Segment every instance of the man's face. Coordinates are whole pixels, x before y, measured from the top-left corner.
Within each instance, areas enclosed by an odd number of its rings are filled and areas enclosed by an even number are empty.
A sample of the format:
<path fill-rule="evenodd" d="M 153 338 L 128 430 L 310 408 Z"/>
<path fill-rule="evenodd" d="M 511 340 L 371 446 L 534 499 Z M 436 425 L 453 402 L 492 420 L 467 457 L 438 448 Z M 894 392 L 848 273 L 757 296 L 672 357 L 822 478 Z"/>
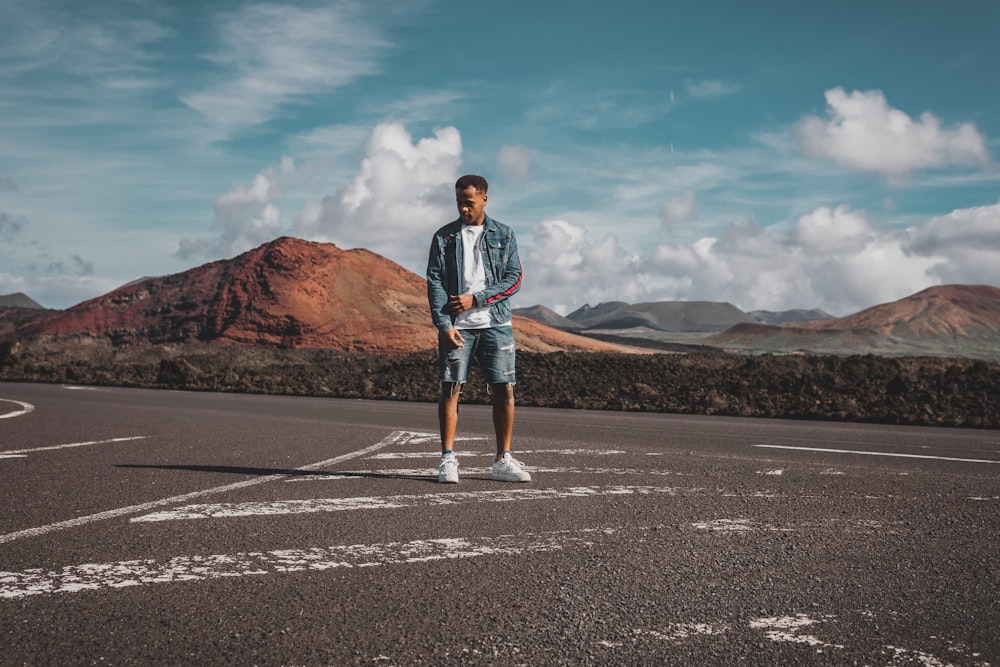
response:
<path fill-rule="evenodd" d="M 456 189 L 456 198 L 457 206 L 462 222 L 468 225 L 479 225 L 483 224 L 485 215 L 485 207 L 487 200 L 487 194 L 478 190 L 474 186 L 470 186 L 462 190 Z"/>

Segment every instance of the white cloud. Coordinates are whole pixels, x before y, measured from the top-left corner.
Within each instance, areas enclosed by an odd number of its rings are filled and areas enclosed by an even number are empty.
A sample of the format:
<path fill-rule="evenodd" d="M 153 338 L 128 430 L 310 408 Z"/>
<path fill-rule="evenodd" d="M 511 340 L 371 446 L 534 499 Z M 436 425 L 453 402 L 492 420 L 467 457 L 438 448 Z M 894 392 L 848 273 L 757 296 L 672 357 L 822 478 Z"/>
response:
<path fill-rule="evenodd" d="M 337 194 L 325 197 L 320 203 L 311 205 L 296 220 L 292 228 L 296 234 L 317 240 L 330 241 L 345 247 L 363 247 L 388 257 L 422 274 L 432 232 L 456 217 L 453 186 L 461 163 L 462 144 L 460 132 L 452 127 L 436 129 L 433 137 L 425 137 L 416 142 L 402 124 L 388 123 L 376 127 L 369 138 L 365 156 L 354 179 Z"/>
<path fill-rule="evenodd" d="M 840 205 L 835 208 L 820 207 L 808 214 L 801 216 L 793 228 L 791 234 L 791 241 L 809 255 L 838 255 L 861 251 L 873 236 L 872 226 L 864 213 L 852 211 L 847 205 Z"/>
<path fill-rule="evenodd" d="M 697 219 L 699 214 L 695 192 L 689 188 L 674 197 L 664 201 L 661 207 L 660 216 L 665 230 L 670 231 L 682 223 Z"/>
<path fill-rule="evenodd" d="M 528 238 L 519 237 L 519 246 L 525 273 L 525 289 L 517 298 L 517 305 L 544 304 L 557 310 L 572 310 L 587 302 L 594 303 L 610 300 L 629 300 L 642 296 L 643 290 L 638 269 L 639 257 L 627 251 L 613 234 L 609 234 L 599 241 L 591 241 L 585 228 L 565 220 L 549 219 L 537 224 Z"/>
<path fill-rule="evenodd" d="M 213 87 L 183 96 L 184 103 L 203 114 L 211 124 L 225 135 L 270 120 L 279 108 L 305 95 L 333 91 L 359 78 L 377 72 L 376 56 L 388 45 L 373 27 L 357 15 L 353 3 L 341 3 L 311 8 L 266 4 L 248 5 L 233 13 L 221 15 L 221 44 L 211 60 L 232 73 Z"/>
<path fill-rule="evenodd" d="M 228 191 L 218 196 L 213 203 L 214 215 L 214 226 L 220 229 L 220 236 L 208 239 L 181 239 L 176 256 L 182 260 L 197 256 L 216 258 L 233 256 L 280 236 L 283 230 L 280 211 L 273 203 L 273 199 L 280 194 L 283 182 L 293 176 L 296 170 L 294 162 L 286 156 L 278 167 L 270 167 L 257 174 L 250 184 L 236 184 Z"/>
<path fill-rule="evenodd" d="M 916 121 L 901 110 L 890 107 L 881 91 L 854 91 L 847 94 L 841 87 L 826 91 L 828 117 L 824 119 L 816 116 L 805 117 L 794 127 L 794 136 L 804 150 L 812 155 L 830 160 L 853 169 L 897 177 L 919 169 L 959 166 L 988 166 L 992 160 L 984 137 L 972 123 L 964 123 L 952 128 L 943 127 L 940 119 L 926 111 Z"/>
<path fill-rule="evenodd" d="M 865 212 L 839 207 L 820 207 L 801 216 L 787 232 L 759 225 L 750 217 L 737 217 L 717 236 L 706 236 L 690 243 L 662 244 L 645 253 L 632 254 L 610 234 L 598 243 L 589 241 L 587 229 L 564 220 L 548 220 L 538 225 L 525 248 L 526 284 L 518 300 L 519 306 L 543 302 L 561 312 L 570 312 L 584 304 L 610 300 L 642 301 L 677 300 L 727 301 L 747 311 L 759 308 L 778 310 L 797 307 L 819 307 L 836 314 L 849 314 L 878 303 L 890 302 L 942 281 L 941 266 L 948 266 L 948 260 L 932 248 L 926 255 L 913 252 L 907 244 L 916 244 L 921 237 L 879 228 Z M 978 219 L 966 229 L 978 228 L 980 215 L 998 215 L 999 203 L 995 210 L 974 215 L 960 213 L 957 217 Z M 932 233 L 941 222 L 928 223 L 924 233 Z M 973 235 L 961 247 L 974 250 Z M 994 255 L 994 266 L 1000 266 L 1000 259 Z"/>
<path fill-rule="evenodd" d="M 1000 285 L 1000 201 L 993 205 L 956 210 L 946 215 L 934 217 L 927 224 L 909 231 L 909 236 L 903 247 L 915 256 L 940 258 L 940 262 L 934 266 L 931 273 L 943 283 L 980 283 Z"/>

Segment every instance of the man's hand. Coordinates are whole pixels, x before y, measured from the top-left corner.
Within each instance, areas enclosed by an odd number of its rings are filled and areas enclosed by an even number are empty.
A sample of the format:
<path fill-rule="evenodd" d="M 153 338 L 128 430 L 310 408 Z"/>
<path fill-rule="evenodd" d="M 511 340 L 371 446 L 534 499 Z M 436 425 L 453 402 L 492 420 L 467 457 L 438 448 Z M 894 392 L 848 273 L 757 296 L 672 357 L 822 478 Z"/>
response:
<path fill-rule="evenodd" d="M 442 339 L 454 349 L 460 348 L 464 347 L 464 339 L 458 329 L 451 329 L 441 334 Z"/>
<path fill-rule="evenodd" d="M 448 308 L 451 313 L 456 315 L 471 309 L 475 306 L 475 300 L 473 294 L 462 294 L 449 297 L 448 302 Z"/>

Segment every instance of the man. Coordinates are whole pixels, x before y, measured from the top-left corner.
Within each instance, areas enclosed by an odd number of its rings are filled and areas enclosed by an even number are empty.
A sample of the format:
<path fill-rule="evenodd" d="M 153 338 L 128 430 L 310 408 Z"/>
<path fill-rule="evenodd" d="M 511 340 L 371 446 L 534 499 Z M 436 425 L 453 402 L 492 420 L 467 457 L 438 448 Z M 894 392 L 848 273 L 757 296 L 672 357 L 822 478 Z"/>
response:
<path fill-rule="evenodd" d="M 458 483 L 458 461 L 453 450 L 458 420 L 459 399 L 472 358 L 476 358 L 485 377 L 492 400 L 492 411 L 496 440 L 496 454 L 491 472 L 492 480 L 528 483 L 530 476 L 510 453 L 514 415 L 515 353 L 509 298 L 520 289 L 522 274 L 515 235 L 511 229 L 486 215 L 488 182 L 480 175 L 466 175 L 457 180 L 455 187 L 459 218 L 439 229 L 432 238 L 427 269 L 428 297 L 432 318 L 439 335 L 439 360 L 441 387 L 438 409 L 442 454 L 438 476 L 439 483 Z"/>

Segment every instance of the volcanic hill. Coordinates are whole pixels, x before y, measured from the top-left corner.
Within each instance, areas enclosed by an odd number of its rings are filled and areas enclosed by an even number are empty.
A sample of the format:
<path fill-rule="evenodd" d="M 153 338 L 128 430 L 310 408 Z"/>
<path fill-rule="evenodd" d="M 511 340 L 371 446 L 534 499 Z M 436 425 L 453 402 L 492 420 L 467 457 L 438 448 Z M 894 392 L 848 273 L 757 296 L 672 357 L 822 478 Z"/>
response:
<path fill-rule="evenodd" d="M 364 249 L 343 250 L 334 245 L 282 237 L 231 259 L 216 261 L 174 275 L 139 280 L 103 295 L 17 328 L 18 340 L 90 340 L 120 346 L 196 342 L 261 345 L 285 348 L 323 348 L 348 352 L 401 353 L 434 349 L 437 335 L 429 319 L 425 279 L 381 256 Z M 531 351 L 622 351 L 622 347 L 573 335 L 515 316 L 520 348 Z"/>
<path fill-rule="evenodd" d="M 931 355 L 991 359 L 1000 358 L 1000 288 L 987 285 L 944 285 L 929 288 L 894 302 L 877 305 L 845 317 L 779 325 L 741 324 L 705 339 L 703 343 L 725 348 L 759 351 L 787 352 L 796 351 L 825 354 Z"/>

